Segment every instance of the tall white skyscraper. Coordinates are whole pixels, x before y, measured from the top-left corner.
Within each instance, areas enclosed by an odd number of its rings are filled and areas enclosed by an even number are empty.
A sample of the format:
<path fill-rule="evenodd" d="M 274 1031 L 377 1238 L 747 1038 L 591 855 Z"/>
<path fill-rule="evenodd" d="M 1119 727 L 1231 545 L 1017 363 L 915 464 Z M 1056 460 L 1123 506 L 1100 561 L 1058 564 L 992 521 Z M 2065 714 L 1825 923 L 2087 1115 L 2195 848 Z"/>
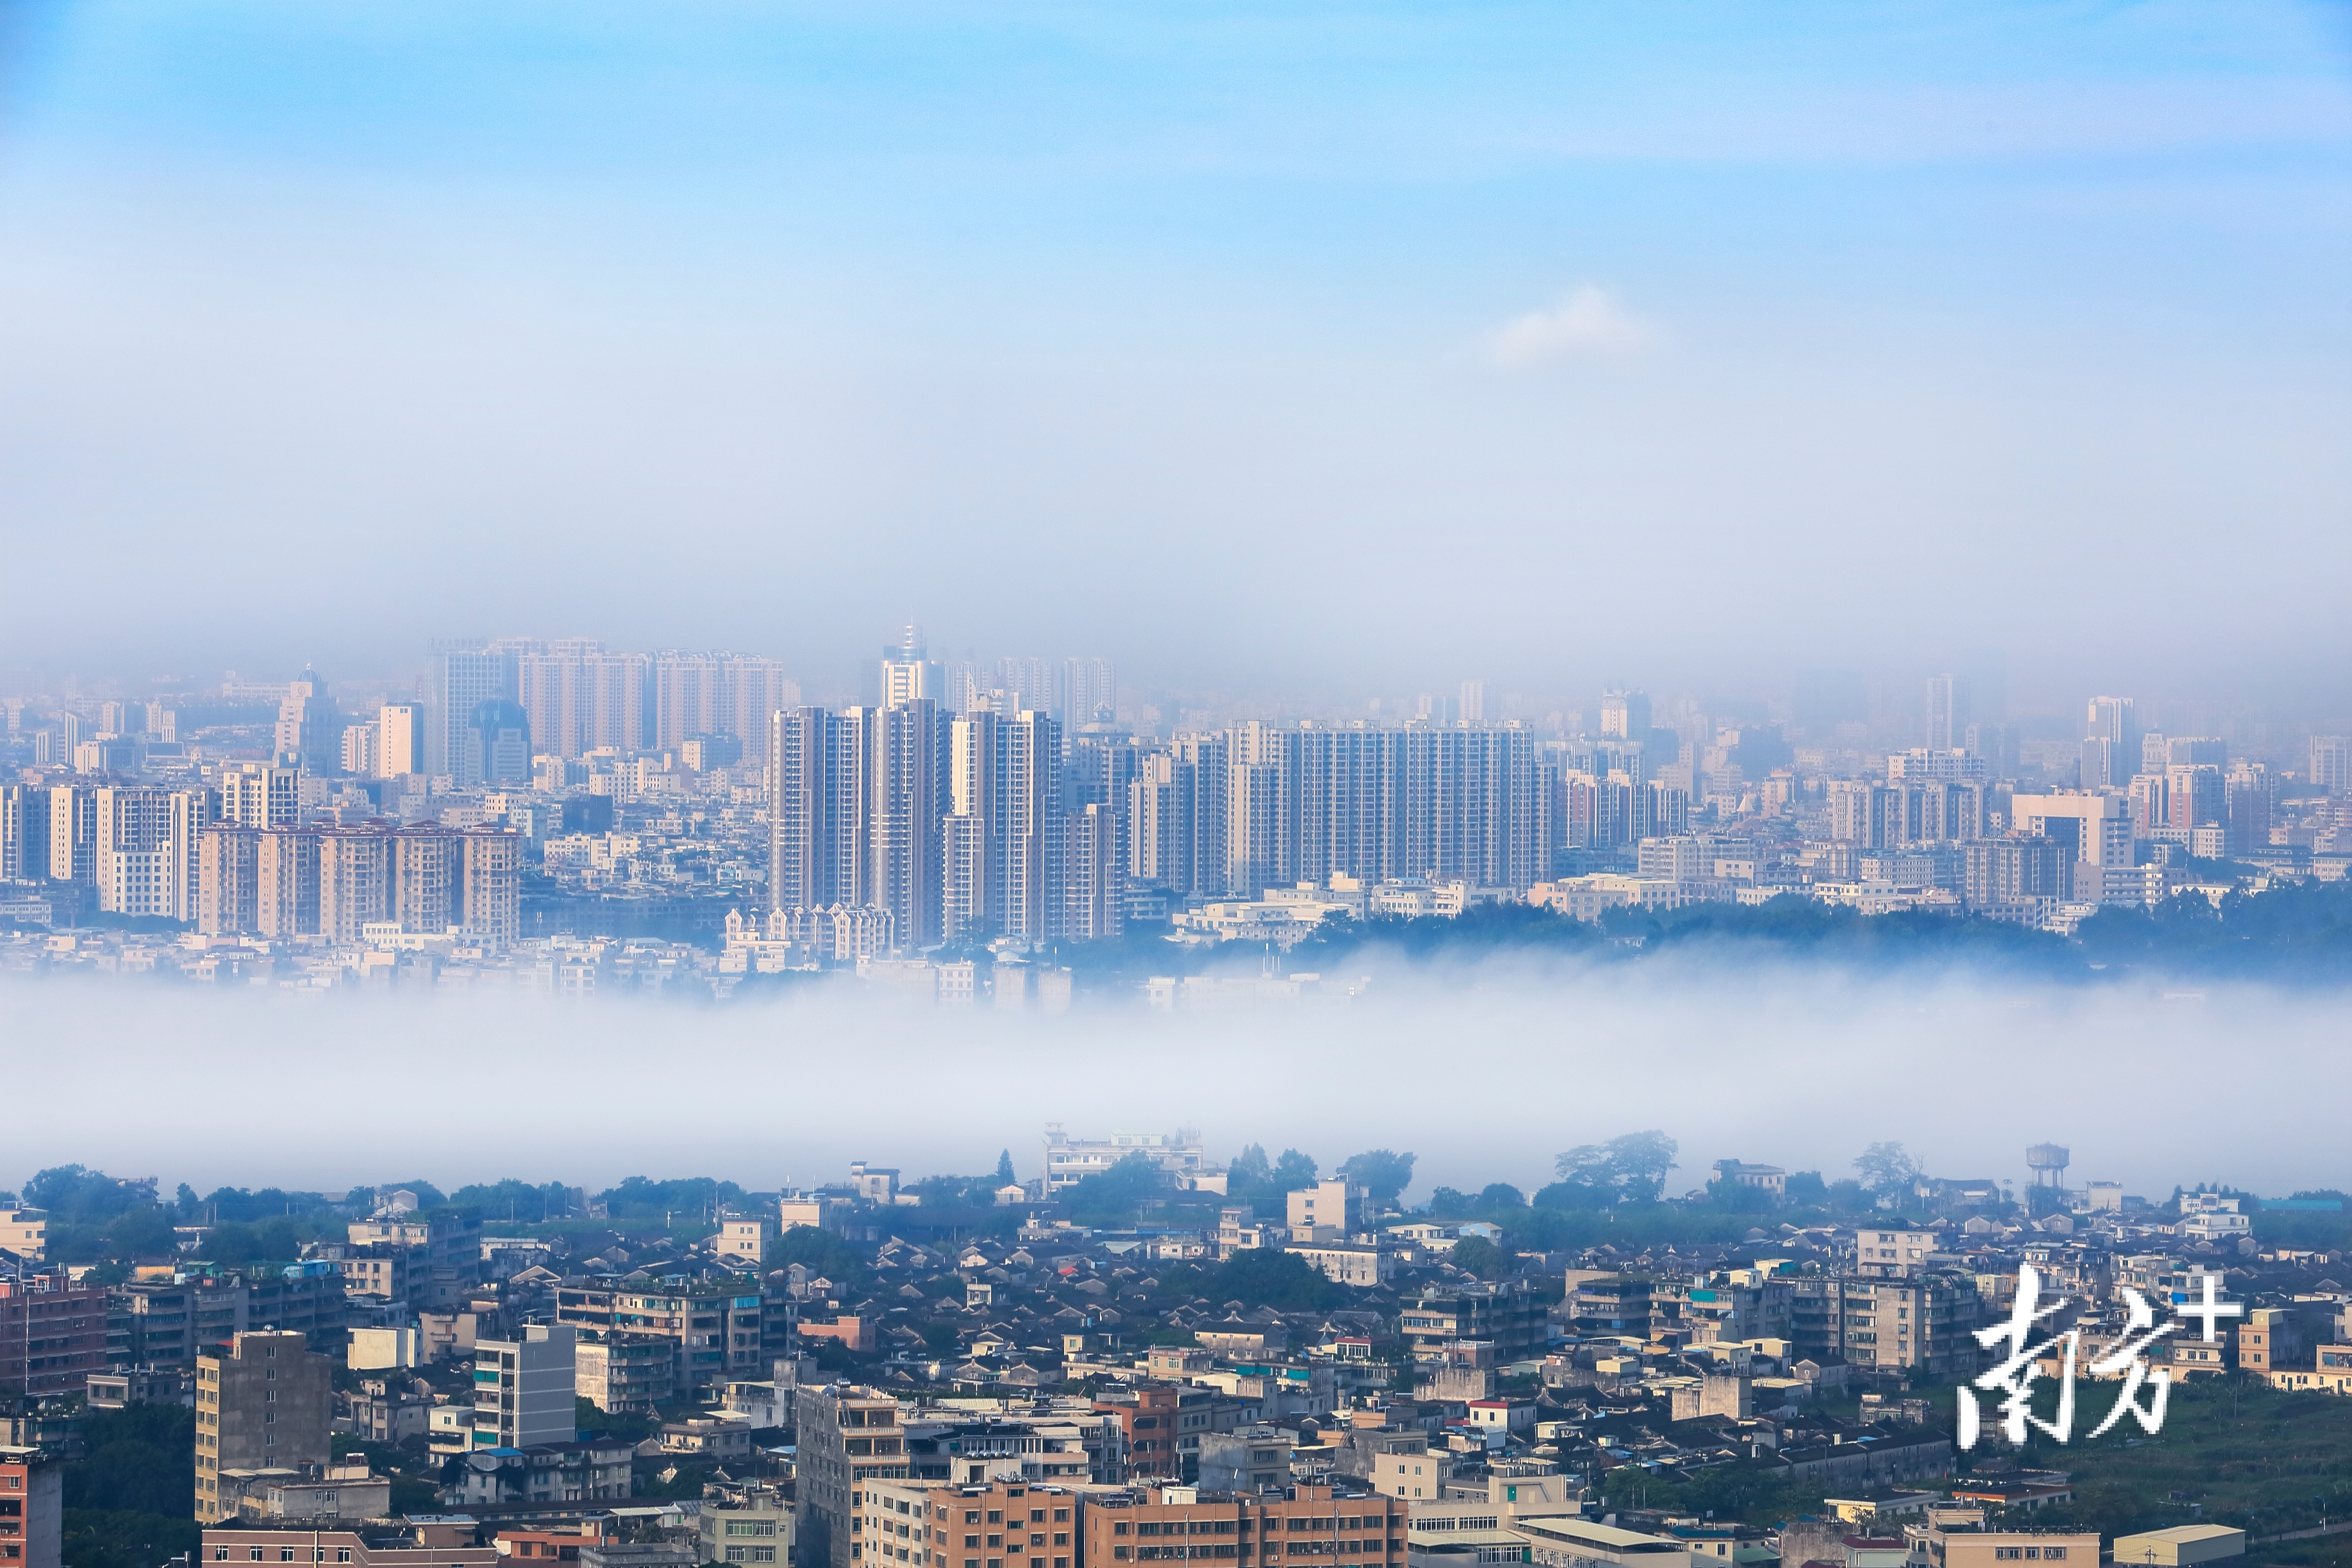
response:
<path fill-rule="evenodd" d="M 878 702 L 886 709 L 893 709 L 908 702 L 926 699 L 944 704 L 948 694 L 942 670 L 929 658 L 927 641 L 920 626 L 908 625 L 901 628 L 895 642 L 884 650 L 879 668 Z"/>
<path fill-rule="evenodd" d="M 389 704 L 380 709 L 374 753 L 377 776 L 386 778 L 424 772 L 425 710 L 418 704 Z"/>
<path fill-rule="evenodd" d="M 1062 795 L 1060 727 L 1049 714 L 1028 709 L 1000 728 L 1003 766 L 1001 804 L 1005 824 L 1003 929 L 1007 936 L 1039 942 L 1056 934 L 1061 921 Z"/>
<path fill-rule="evenodd" d="M 732 736 L 751 743 L 766 734 L 773 712 L 800 705 L 801 690 L 778 661 L 758 656 L 668 651 L 654 657 L 652 677 L 655 707 L 653 745 L 671 749 L 698 735 Z"/>
<path fill-rule="evenodd" d="M 462 775 L 467 755 L 466 735 L 477 709 L 486 700 L 514 698 L 516 655 L 478 645 L 445 645 L 433 655 L 426 703 L 422 771 L 432 777 L 452 777 L 461 785 L 480 782 Z"/>
<path fill-rule="evenodd" d="M 1617 689 L 1604 692 L 1601 708 L 1601 731 L 1604 735 L 1646 742 L 1652 728 L 1652 706 L 1647 692 L 1639 689 Z"/>
<path fill-rule="evenodd" d="M 341 721 L 323 679 L 307 667 L 299 678 L 289 684 L 279 708 L 274 740 L 275 761 L 310 773 L 333 773 L 341 766 Z"/>
<path fill-rule="evenodd" d="M 647 746 L 653 710 L 650 659 L 646 655 L 613 653 L 593 639 L 551 639 L 543 651 L 518 656 L 518 698 L 529 716 L 534 747 L 539 752 L 569 758 L 606 748 L 633 752 Z M 764 723 L 743 739 L 764 739 Z"/>
<path fill-rule="evenodd" d="M 1062 721 L 1066 737 L 1089 723 L 1110 721 L 1116 710 L 1115 673 L 1111 659 L 1097 658 L 1075 658 L 1063 660 L 1055 701 L 1056 715 Z"/>
<path fill-rule="evenodd" d="M 1970 719 L 1969 684 L 1966 677 L 1949 672 L 1930 676 L 1927 685 L 1927 749 L 1946 752 L 1962 748 Z"/>

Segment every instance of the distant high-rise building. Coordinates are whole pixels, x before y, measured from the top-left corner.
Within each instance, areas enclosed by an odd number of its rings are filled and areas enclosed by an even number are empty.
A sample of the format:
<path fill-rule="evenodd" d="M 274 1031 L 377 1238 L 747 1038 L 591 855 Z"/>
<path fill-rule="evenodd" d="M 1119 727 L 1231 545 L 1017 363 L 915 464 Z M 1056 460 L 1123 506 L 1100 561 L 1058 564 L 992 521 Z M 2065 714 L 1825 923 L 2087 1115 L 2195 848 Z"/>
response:
<path fill-rule="evenodd" d="M 381 707 L 377 727 L 378 736 L 375 753 L 378 776 L 387 778 L 425 772 L 425 709 L 417 704 L 396 704 Z"/>
<path fill-rule="evenodd" d="M 1003 816 L 999 802 L 1002 773 L 996 715 L 982 710 L 950 721 L 948 768 L 948 816 L 942 825 L 942 934 L 948 938 L 985 940 L 1002 929 Z"/>
<path fill-rule="evenodd" d="M 2244 760 L 2229 765 L 2223 778 L 2224 814 L 2229 846 L 2232 853 L 2245 855 L 2269 848 L 2276 784 L 2264 764 Z"/>
<path fill-rule="evenodd" d="M 1066 817 L 1065 877 L 1066 889 L 1065 934 L 1076 939 L 1091 940 L 1118 936 L 1124 930 L 1126 878 L 1119 852 L 1118 812 L 1113 805 L 1091 802 Z"/>
<path fill-rule="evenodd" d="M 1974 722 L 1966 727 L 1966 750 L 1985 759 L 1990 776 L 1996 779 L 2014 778 L 2018 767 L 2017 737 L 2012 726 L 2001 723 Z"/>
<path fill-rule="evenodd" d="M 2316 734 L 2311 737 L 2309 773 L 2313 784 L 2333 795 L 2352 793 L 2352 736 Z"/>
<path fill-rule="evenodd" d="M 1007 936 L 1035 942 L 1055 935 L 1062 916 L 1062 751 L 1060 725 L 1047 713 L 1027 709 L 1000 727 L 999 739 L 1003 767 L 1000 803 L 1005 824 L 1003 926 Z"/>
<path fill-rule="evenodd" d="M 2040 836 L 2014 836 L 2007 837 L 1979 839 L 1964 847 L 1964 884 L 1966 902 L 1976 908 L 2035 904 L 2045 900 L 2063 900 L 2072 896 L 2071 858 L 2059 843 Z"/>
<path fill-rule="evenodd" d="M 265 828 L 293 825 L 299 816 L 299 773 L 293 768 L 247 763 L 226 766 L 219 775 L 221 820 L 249 827 Z"/>
<path fill-rule="evenodd" d="M 320 834 L 293 827 L 280 827 L 262 831 L 257 848 L 254 930 L 265 937 L 281 941 L 319 934 L 320 927 Z"/>
<path fill-rule="evenodd" d="M 1466 722 L 1482 722 L 1486 718 L 1486 681 L 1478 679 L 1471 679 L 1461 682 L 1458 713 L 1460 720 Z"/>
<path fill-rule="evenodd" d="M 96 880 L 97 820 L 97 790 L 87 785 L 61 784 L 49 788 L 47 874 L 52 881 L 94 885 Z"/>
<path fill-rule="evenodd" d="M 1603 735 L 1646 742 L 1652 730 L 1652 706 L 1647 693 L 1638 689 L 1616 689 L 1604 692 L 1601 707 L 1601 729 Z"/>
<path fill-rule="evenodd" d="M 727 735 L 753 743 L 767 734 L 773 712 L 800 705 L 800 689 L 776 659 L 729 653 L 688 653 L 671 651 L 654 656 L 652 675 L 655 699 L 654 745 L 672 749 L 698 735 Z"/>
<path fill-rule="evenodd" d="M 94 833 L 93 866 L 100 910 L 132 916 L 172 916 L 173 907 L 173 793 L 155 788 L 114 786 L 94 790 Z"/>
<path fill-rule="evenodd" d="M 2011 824 L 2019 836 L 2045 837 L 2062 846 L 2069 860 L 2097 868 L 2118 868 L 2133 866 L 2135 856 L 2130 801 L 2121 796 L 2081 792 L 2062 792 L 2047 795 L 2016 795 L 2011 802 Z"/>
<path fill-rule="evenodd" d="M 231 823 L 214 823 L 200 835 L 198 856 L 198 895 L 195 916 L 196 929 L 202 934 L 237 934 L 257 931 L 259 900 L 259 854 L 262 830 Z"/>
<path fill-rule="evenodd" d="M 0 880 L 36 880 L 47 877 L 50 855 L 49 810 L 51 790 L 37 784 L 12 784 L 0 785 Z"/>
<path fill-rule="evenodd" d="M 2166 742 L 2164 766 L 2209 766 L 2224 769 L 2229 763 L 2227 742 L 2219 737 L 2193 737 L 2175 736 Z"/>
<path fill-rule="evenodd" d="M 432 777 L 449 777 L 461 786 L 480 784 L 480 777 L 467 773 L 467 735 L 474 714 L 485 701 L 515 699 L 517 655 L 478 646 L 453 647 L 434 655 L 428 679 L 429 689 L 425 707 L 425 731 L 421 771 Z"/>
<path fill-rule="evenodd" d="M 1929 751 L 1949 752 L 1963 746 L 1970 719 L 1969 681 L 1965 676 L 1946 672 L 1930 677 L 1927 685 L 1927 746 Z"/>
<path fill-rule="evenodd" d="M 946 773 L 950 757 L 947 718 L 930 697 L 912 697 L 870 716 L 870 776 L 872 783 L 868 847 L 872 889 L 866 902 L 889 910 L 899 943 L 918 947 L 936 944 L 941 938 L 941 821 L 950 792 Z"/>
<path fill-rule="evenodd" d="M 998 659 L 996 689 L 1003 694 L 1006 703 L 996 707 L 1001 717 L 1010 718 L 1021 710 L 1032 710 L 1044 712 L 1057 709 L 1054 667 L 1051 661 L 1042 658 L 1005 657 Z"/>
<path fill-rule="evenodd" d="M 531 738 L 528 714 L 520 703 L 509 698 L 492 698 L 479 703 L 469 717 L 465 736 L 463 776 L 470 783 L 490 785 L 528 785 L 531 778 Z"/>
<path fill-rule="evenodd" d="M 884 649 L 879 667 L 878 702 L 884 709 L 893 709 L 919 699 L 944 704 L 947 694 L 942 668 L 929 658 L 927 641 L 919 626 L 908 625 L 901 628 L 895 642 Z"/>
<path fill-rule="evenodd" d="M 355 777 L 373 778 L 379 776 L 378 763 L 380 731 L 378 725 L 362 722 L 348 725 L 341 730 L 340 740 L 340 761 L 342 773 Z"/>
<path fill-rule="evenodd" d="M 2080 784 L 2085 789 L 2102 790 L 2122 786 L 2129 775 L 2127 758 L 2122 742 L 2105 736 L 2089 736 L 2081 741 L 2078 746 Z"/>
<path fill-rule="evenodd" d="M 652 663 L 645 655 L 612 653 L 593 639 L 552 639 L 543 651 L 518 656 L 518 698 L 529 716 L 536 751 L 569 759 L 606 748 L 629 752 L 646 747 L 654 706 L 650 693 Z"/>
<path fill-rule="evenodd" d="M 2223 824 L 2227 808 L 2222 769 L 2209 763 L 2173 766 L 2167 771 L 2168 826 L 2183 829 Z"/>
<path fill-rule="evenodd" d="M 1116 710 L 1115 673 L 1112 660 L 1100 658 L 1075 658 L 1063 660 L 1055 700 L 1056 717 L 1061 721 L 1064 735 L 1069 738 L 1087 724 L 1114 721 Z"/>
<path fill-rule="evenodd" d="M 834 716 L 820 707 L 795 707 L 780 711 L 772 718 L 766 773 L 769 805 L 769 905 L 773 910 L 818 909 L 832 906 L 838 899 L 834 863 L 835 843 L 832 828 L 832 773 Z"/>
<path fill-rule="evenodd" d="M 308 667 L 288 688 L 280 704 L 274 733 L 274 758 L 279 764 L 312 773 L 331 773 L 340 767 L 341 721 L 324 679 Z"/>
<path fill-rule="evenodd" d="M 2084 738 L 2110 742 L 2114 764 L 2109 774 L 2113 778 L 2127 777 L 2140 754 L 2139 729 L 2135 717 L 2133 699 L 2102 696 L 2088 700 Z"/>
<path fill-rule="evenodd" d="M 338 944 L 354 944 L 361 942 L 365 926 L 388 920 L 392 879 L 393 835 L 364 829 L 323 830 L 319 836 L 319 933 Z"/>

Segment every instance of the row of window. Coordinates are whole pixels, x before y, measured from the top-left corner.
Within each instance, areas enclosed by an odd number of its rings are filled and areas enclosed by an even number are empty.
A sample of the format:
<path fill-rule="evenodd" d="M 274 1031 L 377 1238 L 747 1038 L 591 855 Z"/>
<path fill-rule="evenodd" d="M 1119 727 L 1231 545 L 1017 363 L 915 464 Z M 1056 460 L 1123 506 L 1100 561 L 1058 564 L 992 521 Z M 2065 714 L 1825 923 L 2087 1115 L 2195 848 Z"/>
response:
<path fill-rule="evenodd" d="M 1119 1562 L 1235 1561 L 1255 1555 L 1252 1543 L 1226 1544 L 1114 1546 L 1113 1559 Z M 1288 1557 L 1330 1557 L 1343 1559 L 1330 1568 L 1379 1568 L 1382 1553 L 1381 1542 L 1376 1539 L 1360 1541 L 1285 1542 L 1279 1554 Z M 1276 1555 L 1276 1548 L 1270 1542 L 1265 1554 L 1269 1561 Z M 1369 1565 L 1357 1560 L 1370 1558 Z M 990 1568 L 997 1568 L 993 1559 Z"/>

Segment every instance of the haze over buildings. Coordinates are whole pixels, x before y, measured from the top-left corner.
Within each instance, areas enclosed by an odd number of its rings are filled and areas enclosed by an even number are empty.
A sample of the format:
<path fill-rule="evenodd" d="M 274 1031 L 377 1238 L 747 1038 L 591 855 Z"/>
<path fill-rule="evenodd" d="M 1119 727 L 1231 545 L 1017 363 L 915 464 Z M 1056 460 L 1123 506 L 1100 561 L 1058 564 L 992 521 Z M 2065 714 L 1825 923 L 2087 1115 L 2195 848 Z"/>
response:
<path fill-rule="evenodd" d="M 1058 637 L 1177 683 L 1335 697 L 1555 666 L 1580 689 L 1616 679 L 1700 686 L 1726 668 L 1859 668 L 1890 681 L 2000 647 L 2021 696 L 2171 683 L 2219 700 L 2266 686 L 2299 700 L 2352 649 L 2334 597 L 2348 569 L 2344 205 L 2352 110 L 2341 18 L 2328 6 L 1716 13 L 1664 35 L 1639 13 L 1450 7 L 1205 19 L 1188 8 L 688 15 L 587 5 L 505 18 L 429 3 L 383 15 L 31 7 L 10 34 L 0 237 L 0 451 L 18 582 L 77 581 L 93 535 L 130 552 L 98 616 L 68 594 L 21 595 L 0 632 L 0 665 L 27 687 L 312 658 L 332 673 L 386 668 L 421 635 L 591 626 L 616 647 L 756 647 L 836 691 L 877 626 L 912 616 L 955 628 L 956 654 Z"/>

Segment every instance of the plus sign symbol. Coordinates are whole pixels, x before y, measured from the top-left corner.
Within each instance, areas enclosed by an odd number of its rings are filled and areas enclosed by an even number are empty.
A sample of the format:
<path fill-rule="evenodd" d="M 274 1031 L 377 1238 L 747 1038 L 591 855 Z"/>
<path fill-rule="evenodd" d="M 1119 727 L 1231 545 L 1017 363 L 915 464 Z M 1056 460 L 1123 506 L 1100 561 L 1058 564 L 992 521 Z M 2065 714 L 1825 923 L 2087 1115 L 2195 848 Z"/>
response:
<path fill-rule="evenodd" d="M 2176 1306 L 2176 1313 L 2179 1318 L 2201 1320 L 2202 1340 L 2208 1343 L 2215 1341 L 2217 1321 L 2222 1318 L 2234 1318 L 2243 1315 L 2243 1305 L 2221 1301 L 2218 1298 L 2218 1279 L 2209 1272 L 2201 1277 L 2202 1301 Z"/>

